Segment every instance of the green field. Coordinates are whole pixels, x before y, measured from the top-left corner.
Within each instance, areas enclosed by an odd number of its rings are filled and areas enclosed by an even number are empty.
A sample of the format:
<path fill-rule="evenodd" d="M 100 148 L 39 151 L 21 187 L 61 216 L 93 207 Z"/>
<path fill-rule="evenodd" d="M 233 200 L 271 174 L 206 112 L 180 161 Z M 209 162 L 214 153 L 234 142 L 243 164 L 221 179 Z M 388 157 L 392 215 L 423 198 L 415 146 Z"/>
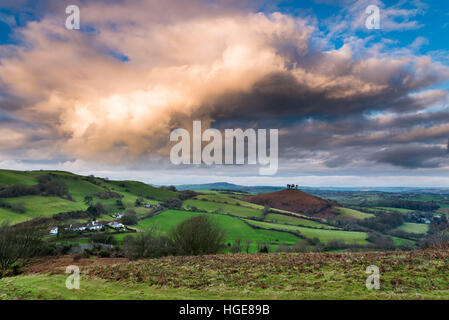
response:
<path fill-rule="evenodd" d="M 230 214 L 242 217 L 259 217 L 263 211 L 252 208 L 241 206 L 221 203 L 208 201 L 196 200 L 185 200 L 183 203 L 183 207 L 185 209 L 194 207 L 200 210 L 203 210 L 209 212 L 214 212 L 224 214 Z"/>
<path fill-rule="evenodd" d="M 401 208 L 387 207 L 374 207 L 374 209 L 377 209 L 389 212 L 393 212 L 408 213 L 414 212 L 414 210 Z"/>
<path fill-rule="evenodd" d="M 318 238 L 321 242 L 326 243 L 331 240 L 341 240 L 347 243 L 358 244 L 368 244 L 368 241 L 366 239 L 368 235 L 363 232 L 359 232 L 336 230 L 329 230 L 315 229 L 297 226 L 277 224 L 251 220 L 245 219 L 249 224 L 257 226 L 265 229 L 276 230 L 285 230 L 294 232 L 298 232 L 302 235 L 308 238 Z"/>
<path fill-rule="evenodd" d="M 412 246 L 416 244 L 416 241 L 414 241 L 407 239 L 397 237 L 393 236 L 391 238 L 393 241 L 394 245 L 398 246 L 405 245 L 410 245 Z"/>
<path fill-rule="evenodd" d="M 195 197 L 196 200 L 200 200 L 205 199 L 212 202 L 222 203 L 234 205 L 239 205 L 250 208 L 261 210 L 264 208 L 263 206 L 244 201 L 227 196 L 215 194 L 216 195 L 200 195 Z"/>
<path fill-rule="evenodd" d="M 276 213 L 270 213 L 266 215 L 265 220 L 267 222 L 271 222 L 283 224 L 297 225 L 309 227 L 322 228 L 331 229 L 335 229 L 337 228 L 333 227 L 314 221 L 294 216 L 285 215 Z"/>
<path fill-rule="evenodd" d="M 339 217 L 349 218 L 360 219 L 364 219 L 374 217 L 374 215 L 372 214 L 366 213 L 356 210 L 348 208 L 338 207 L 339 208 L 335 208 L 340 212 Z"/>
<path fill-rule="evenodd" d="M 146 230 L 153 226 L 164 232 L 168 232 L 181 222 L 193 216 L 200 215 L 206 215 L 210 217 L 221 227 L 226 230 L 226 241 L 232 243 L 238 238 L 240 238 L 244 241 L 248 239 L 253 241 L 253 245 L 266 242 L 274 244 L 278 244 L 282 243 L 289 244 L 293 244 L 297 242 L 299 238 L 289 233 L 280 231 L 262 230 L 252 228 L 244 222 L 237 218 L 229 216 L 209 213 L 201 213 L 177 210 L 168 210 L 151 218 L 139 221 L 139 225 L 133 226 L 142 230 Z"/>
<path fill-rule="evenodd" d="M 406 222 L 398 228 L 398 229 L 406 232 L 419 234 L 423 234 L 427 233 L 429 229 L 429 225 L 425 224 L 413 223 Z"/>

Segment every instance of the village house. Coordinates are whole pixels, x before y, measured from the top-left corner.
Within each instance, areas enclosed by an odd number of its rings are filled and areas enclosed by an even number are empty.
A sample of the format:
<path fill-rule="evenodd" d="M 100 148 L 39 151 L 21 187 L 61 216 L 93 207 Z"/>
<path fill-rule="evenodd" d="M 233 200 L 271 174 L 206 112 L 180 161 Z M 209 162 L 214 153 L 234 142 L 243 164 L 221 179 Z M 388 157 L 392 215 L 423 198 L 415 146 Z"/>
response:
<path fill-rule="evenodd" d="M 102 224 L 97 223 L 99 222 L 93 221 L 89 224 L 88 223 L 88 227 L 90 231 L 98 231 L 103 229 L 104 227 L 104 225 Z"/>
<path fill-rule="evenodd" d="M 118 230 L 125 229 L 125 225 L 116 221 L 108 223 L 108 226 L 116 230 Z"/>
<path fill-rule="evenodd" d="M 50 230 L 50 235 L 58 235 L 58 227 L 52 227 Z"/>
<path fill-rule="evenodd" d="M 87 224 L 83 225 L 79 225 L 73 226 L 72 224 L 67 228 L 65 228 L 65 230 L 70 231 L 98 231 L 104 229 L 104 225 L 99 223 L 95 221 L 92 221 Z"/>
<path fill-rule="evenodd" d="M 87 228 L 86 227 L 82 225 L 79 225 L 73 226 L 71 223 L 70 226 L 64 229 L 67 231 L 85 231 Z"/>
<path fill-rule="evenodd" d="M 148 208 L 158 208 L 162 206 L 159 204 L 154 204 L 154 205 L 147 203 L 146 203 L 142 205 L 143 207 Z"/>

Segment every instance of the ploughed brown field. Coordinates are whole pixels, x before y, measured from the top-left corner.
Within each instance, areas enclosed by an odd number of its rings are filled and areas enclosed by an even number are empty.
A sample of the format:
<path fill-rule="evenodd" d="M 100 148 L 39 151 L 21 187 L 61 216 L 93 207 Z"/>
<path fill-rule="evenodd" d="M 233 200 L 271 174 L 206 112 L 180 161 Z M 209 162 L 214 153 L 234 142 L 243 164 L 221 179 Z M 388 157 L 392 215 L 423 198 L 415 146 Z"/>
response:
<path fill-rule="evenodd" d="M 334 203 L 306 193 L 300 190 L 285 189 L 280 191 L 246 197 L 243 200 L 256 204 L 267 206 L 274 208 L 312 216 L 325 218 L 332 217 L 336 217 L 336 215 L 333 211 Z"/>

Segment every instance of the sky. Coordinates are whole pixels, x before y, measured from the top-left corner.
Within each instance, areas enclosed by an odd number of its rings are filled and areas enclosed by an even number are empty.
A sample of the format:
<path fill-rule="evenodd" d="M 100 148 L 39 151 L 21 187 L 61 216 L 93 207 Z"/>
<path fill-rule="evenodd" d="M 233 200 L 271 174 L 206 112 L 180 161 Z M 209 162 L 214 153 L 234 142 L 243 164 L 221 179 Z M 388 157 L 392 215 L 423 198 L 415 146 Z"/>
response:
<path fill-rule="evenodd" d="M 0 0 L 0 168 L 23 170 L 56 169 L 117 179 L 138 180 L 157 185 L 226 182 L 248 185 L 281 185 L 292 183 L 304 186 L 382 186 L 449 187 L 449 40 L 449 3 L 445 1 L 313 0 L 296 1 L 128 0 L 102 1 Z M 258 165 L 174 165 L 170 160 L 170 132 L 177 128 L 191 129 L 193 120 L 201 120 L 203 129 L 279 129 L 279 168 L 274 176 L 260 176 Z M 69 30 L 64 26 L 68 15 L 65 10 L 71 4 L 80 8 L 80 30 Z M 379 29 L 367 29 L 366 22 L 373 12 L 365 10 L 371 5 L 379 7 Z"/>

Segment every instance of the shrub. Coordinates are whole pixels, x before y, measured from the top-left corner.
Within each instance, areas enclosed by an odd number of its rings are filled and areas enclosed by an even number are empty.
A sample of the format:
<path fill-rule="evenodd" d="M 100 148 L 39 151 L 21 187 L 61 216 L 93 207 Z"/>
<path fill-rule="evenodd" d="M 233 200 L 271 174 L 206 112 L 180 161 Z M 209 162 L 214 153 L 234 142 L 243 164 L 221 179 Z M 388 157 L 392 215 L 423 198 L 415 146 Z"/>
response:
<path fill-rule="evenodd" d="M 123 217 L 121 218 L 121 222 L 125 225 L 134 225 L 138 223 L 138 220 L 137 215 L 135 211 L 131 209 L 128 209 L 125 213 Z"/>
<path fill-rule="evenodd" d="M 88 215 L 93 218 L 97 218 L 106 213 L 106 211 L 102 203 L 100 202 L 98 202 L 94 205 L 90 205 L 87 210 Z"/>
<path fill-rule="evenodd" d="M 94 243 L 99 243 L 116 245 L 117 244 L 117 240 L 113 235 L 105 233 L 99 233 L 92 235 L 92 237 L 91 238 Z"/>
<path fill-rule="evenodd" d="M 299 252 L 304 253 L 309 251 L 309 242 L 305 240 L 299 240 L 298 243 L 297 241 L 293 247 L 293 251 L 295 252 Z"/>
<path fill-rule="evenodd" d="M 250 239 L 246 239 L 245 244 L 245 249 L 246 253 L 250 253 L 249 252 L 251 245 L 252 241 Z"/>
<path fill-rule="evenodd" d="M 10 204 L 11 208 L 11 210 L 17 213 L 25 213 L 26 211 L 24 202 L 15 202 Z"/>
<path fill-rule="evenodd" d="M 258 252 L 261 253 L 269 253 L 269 251 L 270 245 L 267 243 L 259 243 L 258 246 Z"/>
<path fill-rule="evenodd" d="M 111 256 L 111 253 L 107 250 L 104 249 L 99 252 L 99 256 L 102 258 L 106 258 Z"/>
<path fill-rule="evenodd" d="M 117 208 L 117 209 L 121 210 L 125 209 L 125 208 L 122 201 L 120 200 L 122 199 L 117 199 L 115 204 Z"/>
<path fill-rule="evenodd" d="M 231 250 L 232 253 L 240 253 L 242 251 L 243 245 L 242 247 L 242 242 L 241 238 L 236 238 L 233 245 L 232 245 L 230 250 Z"/>
<path fill-rule="evenodd" d="M 142 198 L 144 197 L 138 197 L 140 198 L 136 198 L 135 202 L 135 206 L 138 207 L 142 206 L 145 202 L 146 201 Z"/>
<path fill-rule="evenodd" d="M 177 253 L 184 255 L 190 255 L 213 254 L 217 253 L 224 248 L 225 231 L 215 224 L 210 217 L 203 215 L 198 215 L 184 221 L 179 224 L 176 228 L 171 231 L 171 238 L 173 241 Z"/>
<path fill-rule="evenodd" d="M 276 249 L 275 251 L 278 252 L 289 252 L 291 251 L 290 247 L 284 244 L 280 244 Z"/>
<path fill-rule="evenodd" d="M 337 250 L 346 248 L 347 246 L 344 241 L 340 240 L 330 240 L 325 246 L 326 250 Z"/>
<path fill-rule="evenodd" d="M 169 209 L 178 209 L 182 208 L 182 202 L 180 199 L 174 198 L 168 198 L 170 199 L 165 199 L 162 204 L 165 207 Z"/>
<path fill-rule="evenodd" d="M 82 258 L 86 258 L 86 254 L 83 252 L 84 253 L 79 253 L 74 255 L 73 257 L 73 261 L 76 262 L 82 259 Z"/>
<path fill-rule="evenodd" d="M 316 245 L 321 243 L 322 242 L 318 239 L 320 238 L 315 237 L 312 239 L 308 239 L 309 244 L 312 245 Z"/>
<path fill-rule="evenodd" d="M 174 253 L 173 245 L 171 241 L 168 237 L 162 236 L 157 235 L 154 229 L 152 229 L 144 233 L 139 233 L 134 236 L 129 235 L 124 238 L 123 243 L 123 249 L 126 257 L 132 260 L 143 258 L 155 258 L 168 255 Z"/>

